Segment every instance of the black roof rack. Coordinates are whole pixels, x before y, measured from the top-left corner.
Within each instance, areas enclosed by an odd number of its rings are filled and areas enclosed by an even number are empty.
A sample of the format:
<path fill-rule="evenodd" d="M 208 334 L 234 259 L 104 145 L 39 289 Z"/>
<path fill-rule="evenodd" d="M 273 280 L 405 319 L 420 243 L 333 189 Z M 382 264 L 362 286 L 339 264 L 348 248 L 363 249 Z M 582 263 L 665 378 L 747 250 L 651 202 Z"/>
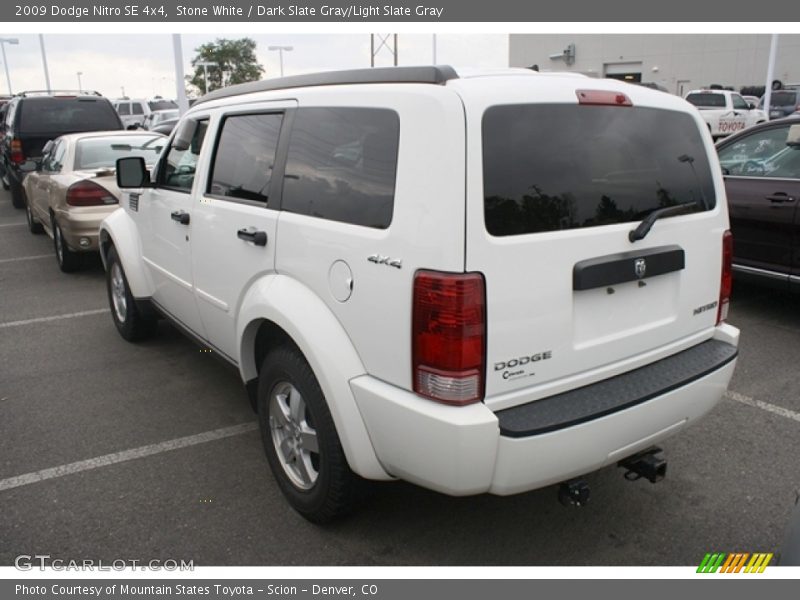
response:
<path fill-rule="evenodd" d="M 250 93 L 304 87 L 357 84 L 384 83 L 420 83 L 442 85 L 453 79 L 459 79 L 456 72 L 451 66 L 409 66 L 407 67 L 382 67 L 314 73 L 283 77 L 239 84 L 216 90 L 205 95 L 198 99 L 195 104 Z"/>
<path fill-rule="evenodd" d="M 87 90 L 27 90 L 17 93 L 16 95 L 21 97 L 42 96 L 71 95 L 77 96 L 80 95 L 87 96 L 85 95 L 103 97 L 100 92 L 93 90 Z"/>

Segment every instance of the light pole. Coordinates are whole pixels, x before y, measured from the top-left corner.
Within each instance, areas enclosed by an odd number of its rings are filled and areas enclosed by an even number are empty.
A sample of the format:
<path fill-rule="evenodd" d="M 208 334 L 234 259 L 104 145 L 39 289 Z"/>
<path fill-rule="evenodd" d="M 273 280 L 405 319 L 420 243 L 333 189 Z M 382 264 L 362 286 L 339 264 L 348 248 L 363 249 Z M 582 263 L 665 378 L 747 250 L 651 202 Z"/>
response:
<path fill-rule="evenodd" d="M 46 53 L 43 34 L 39 34 L 39 38 L 42 60 L 45 79 L 46 87 L 48 94 L 51 90 L 51 85 L 49 76 L 49 72 L 47 62 Z"/>
<path fill-rule="evenodd" d="M 202 66 L 204 70 L 204 76 L 205 92 L 207 95 L 208 91 L 208 67 L 214 67 L 218 65 L 218 63 L 210 61 L 202 61 L 195 64 L 199 65 L 197 66 Z"/>
<path fill-rule="evenodd" d="M 79 92 L 82 92 L 81 75 L 84 73 L 80 71 L 77 72 L 78 88 Z"/>
<path fill-rule="evenodd" d="M 270 51 L 279 51 L 280 71 L 280 75 L 282 78 L 284 74 L 283 61 L 283 51 L 292 51 L 294 46 L 288 45 L 284 45 L 282 46 L 269 46 L 268 49 Z"/>
<path fill-rule="evenodd" d="M 12 94 L 11 82 L 10 77 L 8 65 L 6 57 L 5 48 L 5 44 L 16 45 L 20 44 L 18 38 L 0 38 L 0 47 L 2 50 L 2 59 L 4 64 L 6 77 L 7 81 L 8 91 L 9 94 Z"/>

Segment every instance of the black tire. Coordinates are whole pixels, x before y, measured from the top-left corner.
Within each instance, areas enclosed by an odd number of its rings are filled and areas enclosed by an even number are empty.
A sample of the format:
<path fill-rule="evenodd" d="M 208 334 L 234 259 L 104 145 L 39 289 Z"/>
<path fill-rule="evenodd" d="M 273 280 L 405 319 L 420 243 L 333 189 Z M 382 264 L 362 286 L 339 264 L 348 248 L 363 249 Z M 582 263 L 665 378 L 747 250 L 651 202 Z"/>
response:
<path fill-rule="evenodd" d="M 318 382 L 306 360 L 298 350 L 290 346 L 281 346 L 273 350 L 266 356 L 259 376 L 258 395 L 258 412 L 263 444 L 271 470 L 281 490 L 291 506 L 306 519 L 315 523 L 324 523 L 348 514 L 357 506 L 362 494 L 363 481 L 350 470 L 326 401 Z M 292 395 L 292 389 L 299 394 L 300 408 L 294 421 L 284 410 L 284 422 L 274 416 L 281 402 L 280 395 L 286 395 L 286 408 L 298 399 Z M 282 435 L 288 446 L 281 458 L 278 448 Z M 312 431 L 315 441 L 308 442 Z M 305 480 L 298 475 L 305 471 Z"/>
<path fill-rule="evenodd" d="M 71 273 L 77 271 L 82 265 L 82 255 L 69 249 L 64 239 L 60 227 L 54 217 L 51 217 L 51 225 L 53 233 L 54 248 L 57 262 L 61 271 L 67 273 Z"/>
<path fill-rule="evenodd" d="M 9 177 L 9 185 L 11 196 L 12 204 L 14 208 L 21 209 L 25 208 L 25 203 L 23 195 L 23 190 L 22 185 L 18 182 L 16 182 L 13 178 Z"/>
<path fill-rule="evenodd" d="M 113 245 L 108 251 L 106 262 L 106 284 L 112 319 L 119 333 L 126 341 L 133 342 L 140 341 L 153 336 L 157 328 L 157 319 L 155 315 L 145 314 L 140 309 L 132 295 L 121 263 Z M 115 304 L 115 292 L 117 300 Z"/>
<path fill-rule="evenodd" d="M 42 224 L 34 219 L 30 205 L 26 193 L 24 196 L 26 214 L 26 218 L 29 231 L 33 234 L 40 234 L 44 232 Z"/>

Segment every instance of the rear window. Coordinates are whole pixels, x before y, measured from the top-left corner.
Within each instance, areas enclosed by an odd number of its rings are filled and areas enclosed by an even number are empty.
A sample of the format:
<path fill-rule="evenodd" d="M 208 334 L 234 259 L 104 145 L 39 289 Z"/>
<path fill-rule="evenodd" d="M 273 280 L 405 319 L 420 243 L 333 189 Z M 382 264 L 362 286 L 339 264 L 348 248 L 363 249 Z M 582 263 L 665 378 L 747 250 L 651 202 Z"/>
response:
<path fill-rule="evenodd" d="M 148 101 L 148 105 L 151 111 L 164 110 L 173 109 L 177 109 L 180 107 L 174 101 L 168 100 L 156 100 L 152 101 Z"/>
<path fill-rule="evenodd" d="M 725 108 L 726 104 L 725 96 L 723 94 L 709 93 L 694 93 L 687 95 L 686 100 L 695 106 L 703 108 Z"/>
<path fill-rule="evenodd" d="M 793 91 L 792 92 L 782 91 L 775 91 L 771 93 L 770 106 L 789 106 L 795 104 L 797 97 L 797 93 Z M 763 105 L 763 98 L 762 100 L 762 107 Z"/>
<path fill-rule="evenodd" d="M 546 105 L 507 105 L 488 108 L 483 119 L 483 165 L 485 223 L 491 235 L 502 236 L 589 227 L 640 220 L 655 209 L 690 202 L 698 202 L 696 210 L 711 209 L 715 203 L 714 186 L 705 148 L 698 128 L 691 116 L 683 113 L 649 108 L 626 108 L 605 106 Z"/>
<path fill-rule="evenodd" d="M 76 148 L 75 169 L 114 168 L 117 159 L 134 156 L 139 156 L 145 159 L 146 163 L 150 165 L 155 163 L 167 139 L 163 136 L 144 135 L 136 136 L 94 137 L 78 141 Z"/>
<path fill-rule="evenodd" d="M 54 136 L 72 132 L 108 130 L 117 130 L 121 128 L 119 117 L 110 102 L 102 99 L 86 98 L 36 98 L 20 102 L 19 130 L 21 133 L 36 134 L 49 134 Z"/>

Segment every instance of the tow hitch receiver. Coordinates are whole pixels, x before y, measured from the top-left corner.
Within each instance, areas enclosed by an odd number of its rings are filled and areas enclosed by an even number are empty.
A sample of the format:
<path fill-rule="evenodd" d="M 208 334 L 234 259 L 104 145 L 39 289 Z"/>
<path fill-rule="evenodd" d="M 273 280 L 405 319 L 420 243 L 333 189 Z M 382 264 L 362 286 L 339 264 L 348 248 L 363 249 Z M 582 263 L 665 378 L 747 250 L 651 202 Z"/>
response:
<path fill-rule="evenodd" d="M 565 506 L 570 506 L 579 507 L 584 505 L 588 502 L 590 494 L 590 488 L 587 482 L 582 479 L 576 479 L 570 481 L 562 482 L 559 487 L 558 492 L 558 498 L 560 503 Z"/>
<path fill-rule="evenodd" d="M 661 455 L 663 449 L 656 447 L 652 447 L 625 459 L 619 462 L 618 466 L 626 469 L 624 476 L 628 481 L 635 481 L 641 478 L 645 478 L 652 483 L 656 483 L 664 478 L 666 474 L 667 462 Z"/>

